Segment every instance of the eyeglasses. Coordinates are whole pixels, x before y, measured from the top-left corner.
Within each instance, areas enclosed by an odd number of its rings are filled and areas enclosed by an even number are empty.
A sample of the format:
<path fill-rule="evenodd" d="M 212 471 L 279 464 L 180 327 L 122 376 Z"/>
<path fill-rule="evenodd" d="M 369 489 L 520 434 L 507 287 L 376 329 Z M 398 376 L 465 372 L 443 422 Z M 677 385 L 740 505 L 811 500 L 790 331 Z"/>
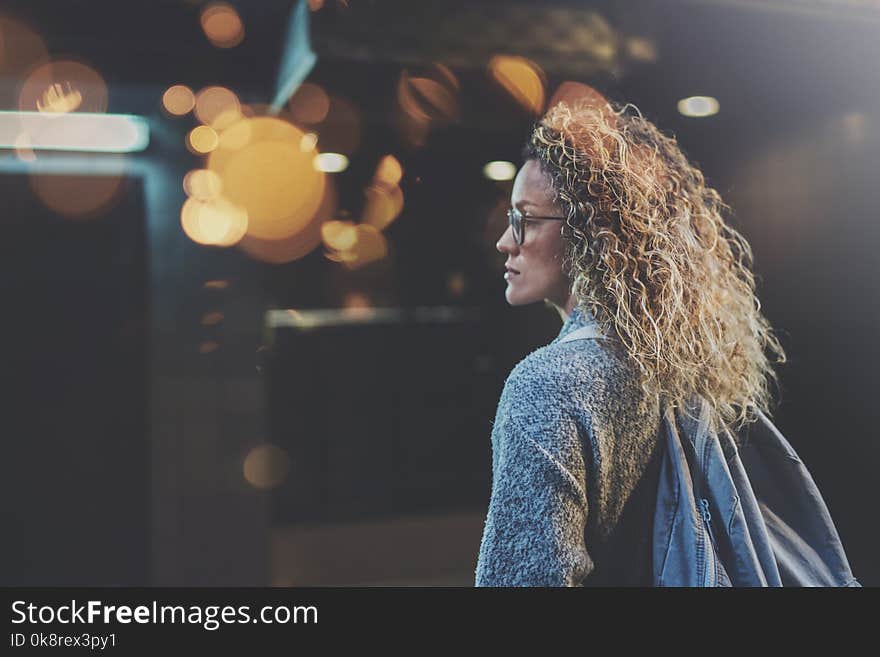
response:
<path fill-rule="evenodd" d="M 517 208 L 512 208 L 507 211 L 509 221 L 513 234 L 517 244 L 522 246 L 525 237 L 524 232 L 525 222 L 535 220 L 552 220 L 565 221 L 566 217 L 535 216 L 525 215 Z"/>

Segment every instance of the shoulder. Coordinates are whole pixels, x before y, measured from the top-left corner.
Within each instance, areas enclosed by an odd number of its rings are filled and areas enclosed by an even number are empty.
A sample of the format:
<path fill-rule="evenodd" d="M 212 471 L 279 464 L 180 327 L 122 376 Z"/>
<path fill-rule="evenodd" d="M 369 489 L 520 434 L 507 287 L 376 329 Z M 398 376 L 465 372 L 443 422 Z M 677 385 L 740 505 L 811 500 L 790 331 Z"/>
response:
<path fill-rule="evenodd" d="M 634 378 L 634 371 L 625 354 L 622 346 L 615 342 L 600 340 L 574 340 L 576 341 L 550 343 L 530 353 L 515 366 L 506 379 L 504 394 L 533 411 L 539 407 L 548 405 L 565 408 L 582 407 L 589 399 L 628 382 Z"/>

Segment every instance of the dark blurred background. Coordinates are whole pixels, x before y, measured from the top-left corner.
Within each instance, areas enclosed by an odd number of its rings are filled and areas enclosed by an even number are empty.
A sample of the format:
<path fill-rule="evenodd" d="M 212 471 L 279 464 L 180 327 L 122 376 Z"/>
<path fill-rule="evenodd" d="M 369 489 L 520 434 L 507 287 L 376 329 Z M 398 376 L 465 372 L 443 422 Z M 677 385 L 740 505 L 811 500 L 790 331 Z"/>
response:
<path fill-rule="evenodd" d="M 735 211 L 732 222 L 752 244 L 760 299 L 788 354 L 775 423 L 804 459 L 830 508 L 855 574 L 865 586 L 880 583 L 873 474 L 880 465 L 877 404 L 878 236 L 874 194 L 880 155 L 880 5 L 842 0 L 551 2 L 249 1 L 152 0 L 148 2 L 8 0 L 0 6 L 0 163 L 3 317 L 0 350 L 4 373 L 4 540 L 0 549 L 0 584 L 12 585 L 471 585 L 489 495 L 491 422 L 505 377 L 518 360 L 557 335 L 560 317 L 545 306 L 510 308 L 504 302 L 503 257 L 495 251 L 515 164 L 531 123 L 563 82 L 584 82 L 611 99 L 632 103 L 678 142 Z M 46 150 L 11 124 L 18 110 L 63 114 L 87 111 L 141 117 L 150 144 L 111 154 L 67 147 Z M 324 155 L 319 187 L 272 176 L 314 157 L 314 147 Z M 248 223 L 216 199 L 220 181 L 248 209 Z M 252 121 L 276 114 L 294 131 L 282 135 Z M 286 140 L 300 147 L 284 151 L 252 146 Z M 266 181 L 268 193 L 254 195 L 255 182 Z M 313 207 L 305 220 L 290 207 Z"/>

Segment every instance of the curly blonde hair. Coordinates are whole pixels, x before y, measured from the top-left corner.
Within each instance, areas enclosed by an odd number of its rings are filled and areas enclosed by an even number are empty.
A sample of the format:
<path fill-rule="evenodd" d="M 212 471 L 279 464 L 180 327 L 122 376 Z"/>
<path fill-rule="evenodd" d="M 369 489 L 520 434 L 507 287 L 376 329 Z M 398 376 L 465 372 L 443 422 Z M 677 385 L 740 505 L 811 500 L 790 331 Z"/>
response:
<path fill-rule="evenodd" d="M 612 328 L 643 374 L 643 387 L 656 392 L 662 404 L 677 406 L 690 415 L 686 402 L 701 394 L 714 411 L 712 427 L 735 432 L 756 418 L 756 408 L 771 416 L 769 381 L 779 382 L 765 350 L 776 356 L 775 363 L 786 363 L 786 354 L 762 312 L 751 270 L 753 255 L 747 240 L 721 217 L 729 208 L 717 191 L 708 185 L 699 169 L 687 160 L 674 137 L 664 135 L 631 104 L 583 99 L 555 104 L 534 128 L 523 154 L 526 159 L 537 159 L 551 178 L 557 201 L 568 217 L 563 231 L 567 244 L 564 262 L 577 302 L 587 305 L 606 334 Z"/>

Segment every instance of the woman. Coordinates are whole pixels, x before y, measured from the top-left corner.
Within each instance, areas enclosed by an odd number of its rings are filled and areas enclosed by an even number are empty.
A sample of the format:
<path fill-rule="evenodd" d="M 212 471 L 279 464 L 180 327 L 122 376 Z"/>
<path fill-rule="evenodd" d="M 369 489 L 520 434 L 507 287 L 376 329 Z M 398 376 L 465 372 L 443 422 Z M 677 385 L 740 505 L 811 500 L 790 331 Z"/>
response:
<path fill-rule="evenodd" d="M 555 105 L 532 132 L 511 194 L 510 225 L 496 245 L 506 256 L 506 300 L 513 306 L 543 301 L 556 307 L 564 321 L 559 336 L 521 361 L 506 379 L 492 431 L 492 491 L 476 569 L 476 586 L 546 586 L 651 585 L 652 577 L 651 533 L 661 451 L 658 436 L 662 409 L 698 393 L 712 404 L 716 427 L 725 426 L 733 431 L 754 420 L 756 408 L 770 415 L 768 381 L 777 379 L 765 349 L 785 363 L 785 353 L 761 312 L 751 271 L 752 255 L 747 241 L 721 218 L 727 206 L 680 150 L 674 139 L 663 134 L 633 107 L 585 99 Z M 600 339 L 564 340 L 567 334 L 591 325 Z"/>

